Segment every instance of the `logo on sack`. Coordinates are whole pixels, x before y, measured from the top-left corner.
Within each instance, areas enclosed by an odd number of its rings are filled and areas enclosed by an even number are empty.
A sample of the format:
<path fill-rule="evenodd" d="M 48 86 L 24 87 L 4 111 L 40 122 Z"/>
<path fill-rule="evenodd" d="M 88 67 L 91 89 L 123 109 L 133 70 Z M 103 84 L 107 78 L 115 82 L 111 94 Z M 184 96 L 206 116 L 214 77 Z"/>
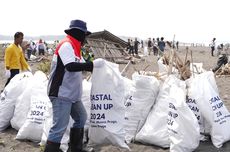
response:
<path fill-rule="evenodd" d="M 111 95 L 109 94 L 94 94 L 96 95 L 91 95 L 91 101 L 105 100 L 112 100 Z"/>

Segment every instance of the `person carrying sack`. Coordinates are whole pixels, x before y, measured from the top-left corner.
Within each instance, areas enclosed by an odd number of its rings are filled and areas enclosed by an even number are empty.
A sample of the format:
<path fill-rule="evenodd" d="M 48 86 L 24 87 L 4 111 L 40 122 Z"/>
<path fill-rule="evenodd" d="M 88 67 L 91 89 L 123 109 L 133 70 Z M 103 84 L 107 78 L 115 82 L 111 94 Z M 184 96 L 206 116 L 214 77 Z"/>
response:
<path fill-rule="evenodd" d="M 84 63 L 83 58 L 81 52 L 81 47 L 85 41 L 85 37 L 90 34 L 86 26 L 86 22 L 79 20 L 72 20 L 68 29 L 64 30 L 67 35 L 59 44 L 56 49 L 51 64 L 51 69 L 50 78 L 48 84 L 48 95 L 52 103 L 53 111 L 53 123 L 49 133 L 45 148 L 45 152 L 56 152 L 60 151 L 60 143 L 68 125 L 70 116 L 73 118 L 74 122 L 72 127 L 70 130 L 70 139 L 69 150 L 72 152 L 79 152 L 86 151 L 83 148 L 83 138 L 84 126 L 87 118 L 87 114 L 83 104 L 81 100 L 82 94 L 82 71 L 88 71 L 92 72 L 93 68 L 103 66 L 104 60 L 102 59 L 97 59 L 92 62 L 88 62 Z"/>

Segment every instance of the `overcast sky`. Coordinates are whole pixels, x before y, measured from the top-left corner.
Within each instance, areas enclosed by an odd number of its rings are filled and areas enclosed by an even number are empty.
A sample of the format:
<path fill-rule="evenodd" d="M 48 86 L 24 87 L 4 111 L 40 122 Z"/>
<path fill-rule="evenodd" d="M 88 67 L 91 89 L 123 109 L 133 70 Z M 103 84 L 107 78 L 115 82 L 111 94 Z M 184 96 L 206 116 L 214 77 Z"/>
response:
<path fill-rule="evenodd" d="M 118 36 L 125 36 L 138 37 L 144 39 L 156 37 L 165 37 L 166 40 L 172 40 L 175 33 L 175 40 L 192 42 L 201 41 L 211 41 L 212 37 L 216 37 L 218 41 L 230 41 L 230 0 L 1 0 L 0 17 L 0 35 L 13 35 L 17 31 L 21 31 L 28 36 L 51 35 L 64 35 L 64 29 L 68 28 L 71 19 L 81 19 L 87 22 L 88 29 L 93 32 L 101 31 L 105 29 Z"/>

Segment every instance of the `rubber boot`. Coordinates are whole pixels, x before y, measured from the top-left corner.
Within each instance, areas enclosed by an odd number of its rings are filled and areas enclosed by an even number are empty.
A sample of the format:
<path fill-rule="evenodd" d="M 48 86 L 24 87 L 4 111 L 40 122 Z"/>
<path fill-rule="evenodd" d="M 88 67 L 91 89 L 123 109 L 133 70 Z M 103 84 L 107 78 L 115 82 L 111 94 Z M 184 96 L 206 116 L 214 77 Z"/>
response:
<path fill-rule="evenodd" d="M 72 152 L 92 152 L 94 151 L 93 148 L 85 147 L 83 146 L 83 142 L 84 128 L 71 128 L 70 133 L 70 138 L 69 151 Z"/>
<path fill-rule="evenodd" d="M 83 146 L 83 140 L 84 128 L 71 128 L 70 133 L 70 146 L 69 144 L 70 148 L 70 151 L 73 152 L 82 152 Z"/>
<path fill-rule="evenodd" d="M 44 152 L 61 152 L 63 151 L 59 149 L 60 145 L 60 143 L 50 142 L 52 141 L 47 141 Z"/>

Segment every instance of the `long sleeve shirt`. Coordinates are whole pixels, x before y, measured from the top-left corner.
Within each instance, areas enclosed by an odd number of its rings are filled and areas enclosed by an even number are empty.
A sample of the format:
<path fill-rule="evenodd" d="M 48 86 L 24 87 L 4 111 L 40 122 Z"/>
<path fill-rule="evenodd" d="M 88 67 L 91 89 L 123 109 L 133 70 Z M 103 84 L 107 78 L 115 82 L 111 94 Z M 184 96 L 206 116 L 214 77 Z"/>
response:
<path fill-rule="evenodd" d="M 58 97 L 68 101 L 70 101 L 74 103 L 81 100 L 82 92 L 82 71 L 92 71 L 93 69 L 93 63 L 91 62 L 83 63 L 82 58 L 78 57 L 73 47 L 70 42 L 66 41 L 59 46 L 55 52 L 51 64 L 51 70 L 50 77 L 48 85 L 48 95 L 54 97 Z M 76 41 L 78 47 L 75 49 L 79 51 L 79 54 L 80 52 L 80 42 Z"/>
<path fill-rule="evenodd" d="M 23 54 L 22 48 L 20 46 L 16 46 L 14 43 L 10 45 L 6 48 L 5 53 L 4 59 L 5 63 L 5 67 L 10 70 L 12 69 L 27 70 L 29 69 L 29 66 L 25 59 L 24 55 Z"/>

